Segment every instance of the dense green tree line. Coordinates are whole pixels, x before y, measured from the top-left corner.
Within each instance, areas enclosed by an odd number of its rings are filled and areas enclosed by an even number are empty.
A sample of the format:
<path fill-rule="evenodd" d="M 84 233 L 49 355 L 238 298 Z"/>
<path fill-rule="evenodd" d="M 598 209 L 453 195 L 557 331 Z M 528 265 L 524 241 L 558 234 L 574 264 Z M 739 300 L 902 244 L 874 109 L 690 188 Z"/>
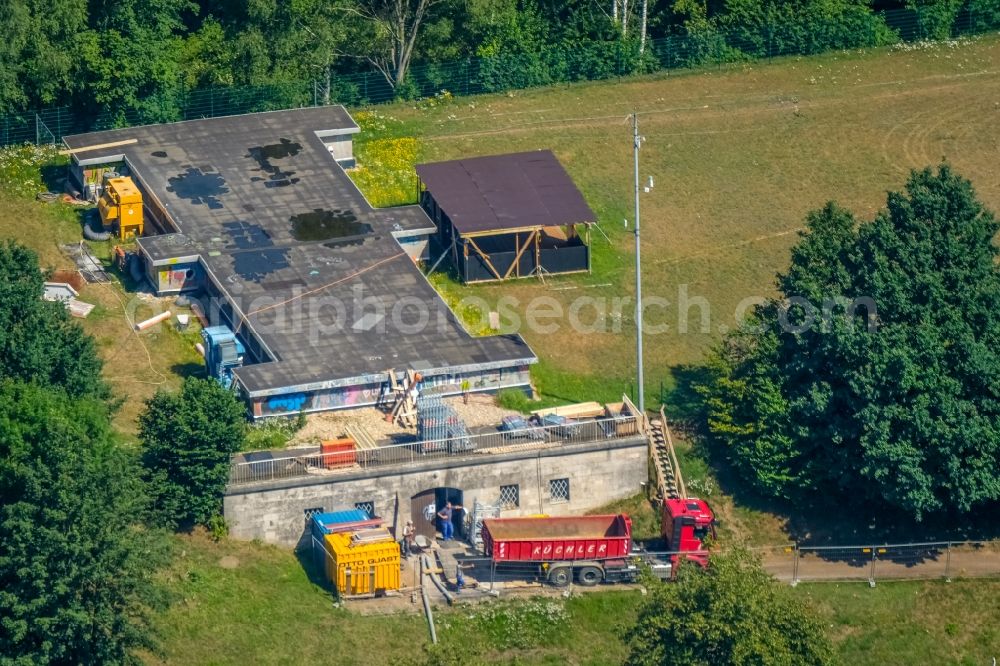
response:
<path fill-rule="evenodd" d="M 104 664 L 139 663 L 137 651 L 157 650 L 151 617 L 165 600 L 154 574 L 169 558 L 169 545 L 163 527 L 188 527 L 218 519 L 231 453 L 241 447 L 245 430 L 244 409 L 234 396 L 212 380 L 188 379 L 180 393 L 160 392 L 150 400 L 140 422 L 144 446 L 140 452 L 122 443 L 110 424 L 116 405 L 101 376 L 102 364 L 92 339 L 70 319 L 63 305 L 42 300 L 43 276 L 33 251 L 9 242 L 0 246 L 0 447 L 0 664 Z"/>
<path fill-rule="evenodd" d="M 160 600 L 153 576 L 166 554 L 163 536 L 145 526 L 148 504 L 136 457 L 120 446 L 109 419 L 113 411 L 93 341 L 69 318 L 63 305 L 42 301 L 42 276 L 34 252 L 8 242 L 0 247 L 0 379 L 0 664 L 87 663 L 125 663 L 133 661 L 134 650 L 155 647 L 148 620 L 150 611 Z"/>
<path fill-rule="evenodd" d="M 889 193 L 886 210 L 859 225 L 850 213 L 832 204 L 810 215 L 803 238 L 793 251 L 791 268 L 778 279 L 782 299 L 761 304 L 743 328 L 726 339 L 713 363 L 714 379 L 704 387 L 708 408 L 708 425 L 715 440 L 725 446 L 735 469 L 764 494 L 809 502 L 822 498 L 898 510 L 918 519 L 937 512 L 962 513 L 1000 501 L 1000 270 L 995 240 L 1000 224 L 978 201 L 970 183 L 946 167 L 913 173 L 903 192 Z"/>
<path fill-rule="evenodd" d="M 463 71 L 465 78 L 475 77 L 478 90 L 496 90 L 561 81 L 598 78 L 720 59 L 736 60 L 780 53 L 811 53 L 829 49 L 881 45 L 899 37 L 867 0 L 258 0 L 166 0 L 159 2 L 84 0 L 9 0 L 4 18 L 6 38 L 0 45 L 0 113 L 60 105 L 70 105 L 76 117 L 99 116 L 112 123 L 138 120 L 152 122 L 178 119 L 188 91 L 211 86 L 261 86 L 314 81 L 276 96 L 272 105 L 291 105 L 332 98 L 358 102 L 371 97 L 343 77 L 358 72 L 375 72 L 391 95 L 414 95 L 411 67 L 420 64 L 429 80 L 457 85 L 462 77 L 445 76 L 443 68 L 472 59 L 482 59 L 475 72 Z M 894 0 L 889 6 L 914 10 L 916 37 L 947 37 L 960 10 L 968 8 L 978 29 L 1000 25 L 1000 9 L 996 0 Z M 678 37 L 670 42 L 654 41 L 669 35 Z"/>

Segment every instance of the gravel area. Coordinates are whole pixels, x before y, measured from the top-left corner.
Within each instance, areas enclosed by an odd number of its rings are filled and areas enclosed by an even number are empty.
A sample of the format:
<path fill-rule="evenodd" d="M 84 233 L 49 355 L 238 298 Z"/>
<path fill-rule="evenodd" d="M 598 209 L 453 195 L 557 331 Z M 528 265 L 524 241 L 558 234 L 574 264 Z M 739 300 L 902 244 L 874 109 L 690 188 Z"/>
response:
<path fill-rule="evenodd" d="M 303 446 L 316 446 L 322 440 L 337 438 L 346 435 L 346 425 L 359 426 L 368 432 L 375 440 L 392 439 L 404 435 L 416 436 L 416 428 L 404 428 L 395 423 L 386 422 L 386 414 L 373 407 L 312 414 L 307 416 L 307 423 L 293 438 L 289 443 L 288 447 Z M 446 402 L 451 405 L 470 428 L 491 425 L 498 425 L 505 416 L 518 413 L 503 408 L 496 404 L 494 396 L 485 394 L 471 394 L 467 405 L 461 397 L 445 398 Z"/>

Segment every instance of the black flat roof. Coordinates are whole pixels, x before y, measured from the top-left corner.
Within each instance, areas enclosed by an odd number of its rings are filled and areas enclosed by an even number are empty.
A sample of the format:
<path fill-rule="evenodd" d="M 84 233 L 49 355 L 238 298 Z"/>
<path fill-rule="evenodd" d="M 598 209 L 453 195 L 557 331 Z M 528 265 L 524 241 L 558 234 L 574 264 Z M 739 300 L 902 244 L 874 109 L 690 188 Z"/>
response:
<path fill-rule="evenodd" d="M 133 176 L 157 200 L 180 232 L 139 239 L 144 252 L 156 263 L 199 257 L 213 285 L 233 307 L 235 325 L 244 334 L 250 331 L 274 361 L 248 365 L 236 371 L 237 379 L 252 396 L 279 394 L 293 389 L 304 391 L 384 381 L 386 369 L 414 369 L 426 374 L 470 372 L 535 362 L 534 354 L 520 336 L 470 337 L 394 238 L 435 228 L 419 206 L 372 209 L 319 137 L 358 132 L 357 126 L 342 107 L 330 106 L 139 127 L 65 137 L 70 149 L 137 138 L 134 144 L 75 153 L 74 158 L 83 165 L 126 160 Z M 422 310 L 430 314 L 428 325 L 420 326 Z"/>
<path fill-rule="evenodd" d="M 461 234 L 470 234 L 594 222 L 596 217 L 563 167 L 550 150 L 534 151 L 423 164 L 416 166 L 417 174 L 437 204 Z"/>

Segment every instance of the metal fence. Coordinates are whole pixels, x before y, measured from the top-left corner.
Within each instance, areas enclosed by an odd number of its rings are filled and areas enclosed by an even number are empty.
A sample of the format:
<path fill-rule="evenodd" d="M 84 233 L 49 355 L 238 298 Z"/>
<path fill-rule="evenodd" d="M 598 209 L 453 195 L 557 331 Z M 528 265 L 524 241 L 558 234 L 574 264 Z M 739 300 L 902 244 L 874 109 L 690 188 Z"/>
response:
<path fill-rule="evenodd" d="M 392 466 L 404 466 L 427 461 L 516 452 L 585 443 L 627 439 L 641 435 L 636 419 L 633 415 L 548 426 L 535 426 L 510 432 L 489 432 L 435 440 L 407 442 L 374 448 L 324 453 L 317 449 L 311 448 L 300 453 L 277 455 L 271 452 L 252 452 L 237 456 L 231 466 L 229 484 L 234 486 L 313 475 L 324 475 Z"/>
<path fill-rule="evenodd" d="M 874 586 L 877 581 L 917 579 L 934 579 L 949 580 L 957 578 L 988 577 L 1000 577 L 1000 541 L 956 541 L 871 545 L 835 546 L 800 546 L 792 544 L 758 549 L 765 569 L 780 580 L 794 585 L 800 582 L 837 582 L 862 581 Z"/>
<path fill-rule="evenodd" d="M 648 41 L 642 55 L 632 42 L 588 42 L 577 45 L 554 45 L 547 48 L 545 61 L 519 70 L 516 54 L 416 65 L 410 68 L 405 92 L 394 88 L 379 71 L 335 75 L 329 85 L 311 80 L 252 86 L 211 87 L 182 90 L 175 94 L 158 93 L 142 102 L 142 110 L 106 109 L 98 115 L 76 113 L 69 107 L 56 107 L 13 114 L 0 118 L 0 145 L 54 142 L 69 134 L 102 129 L 335 103 L 356 106 L 389 102 L 403 95 L 426 99 L 444 91 L 457 95 L 480 94 L 570 81 L 599 80 L 664 70 L 718 68 L 757 59 L 818 53 L 825 48 L 850 48 L 851 43 L 832 41 L 806 42 L 783 35 L 784 26 L 761 27 L 728 33 L 677 34 Z M 906 42 L 924 39 L 928 28 L 918 13 L 911 10 L 894 10 L 879 14 L 900 41 Z M 984 13 L 965 8 L 957 14 L 948 32 L 955 37 L 1000 29 L 1000 12 Z M 586 50 L 590 57 L 580 56 Z"/>
<path fill-rule="evenodd" d="M 865 582 L 872 586 L 879 582 L 906 580 L 954 580 L 968 578 L 1000 578 L 1000 541 L 968 541 L 856 546 L 802 547 L 791 544 L 754 548 L 761 556 L 764 569 L 780 581 L 795 585 L 801 582 Z M 460 567 L 465 577 L 491 588 L 498 584 L 509 590 L 547 587 L 546 569 L 537 562 L 511 562 L 495 563 L 491 559 L 475 554 L 449 557 L 442 573 L 449 582 L 455 581 Z M 654 566 L 653 574 L 668 579 L 671 571 L 668 564 L 674 556 L 683 554 L 672 552 L 647 552 L 638 559 L 645 564 Z M 584 566 L 590 562 L 566 562 L 574 566 Z M 660 563 L 660 573 L 655 570 L 656 563 Z"/>

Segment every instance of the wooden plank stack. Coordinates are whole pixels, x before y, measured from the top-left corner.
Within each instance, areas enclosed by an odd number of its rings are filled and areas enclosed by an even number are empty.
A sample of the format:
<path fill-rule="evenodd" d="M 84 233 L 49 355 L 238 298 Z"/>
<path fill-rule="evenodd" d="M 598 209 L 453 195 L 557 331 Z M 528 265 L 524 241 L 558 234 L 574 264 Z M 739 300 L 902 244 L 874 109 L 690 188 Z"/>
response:
<path fill-rule="evenodd" d="M 534 410 L 532 414 L 539 417 L 555 414 L 570 419 L 595 418 L 604 415 L 605 409 L 603 405 L 597 402 L 585 402 L 544 409 Z"/>

